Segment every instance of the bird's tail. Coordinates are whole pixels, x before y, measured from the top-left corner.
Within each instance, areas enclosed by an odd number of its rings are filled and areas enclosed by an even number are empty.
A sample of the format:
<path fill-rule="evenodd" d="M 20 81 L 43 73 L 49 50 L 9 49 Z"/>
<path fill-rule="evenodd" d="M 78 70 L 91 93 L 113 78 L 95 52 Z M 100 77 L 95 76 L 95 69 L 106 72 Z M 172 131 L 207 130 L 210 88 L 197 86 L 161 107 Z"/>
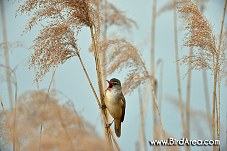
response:
<path fill-rule="evenodd" d="M 117 137 L 120 137 L 121 135 L 121 120 L 117 119 L 114 120 L 115 126 L 115 132 Z"/>

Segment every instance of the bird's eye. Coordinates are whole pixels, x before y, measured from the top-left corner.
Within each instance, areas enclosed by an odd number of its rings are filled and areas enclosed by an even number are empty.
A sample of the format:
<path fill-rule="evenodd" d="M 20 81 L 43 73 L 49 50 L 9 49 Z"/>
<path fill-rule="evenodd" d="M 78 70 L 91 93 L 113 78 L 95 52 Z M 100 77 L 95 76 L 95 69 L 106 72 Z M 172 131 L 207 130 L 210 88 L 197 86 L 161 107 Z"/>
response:
<path fill-rule="evenodd" d="M 115 83 L 114 81 L 113 85 L 117 85 L 116 81 Z"/>

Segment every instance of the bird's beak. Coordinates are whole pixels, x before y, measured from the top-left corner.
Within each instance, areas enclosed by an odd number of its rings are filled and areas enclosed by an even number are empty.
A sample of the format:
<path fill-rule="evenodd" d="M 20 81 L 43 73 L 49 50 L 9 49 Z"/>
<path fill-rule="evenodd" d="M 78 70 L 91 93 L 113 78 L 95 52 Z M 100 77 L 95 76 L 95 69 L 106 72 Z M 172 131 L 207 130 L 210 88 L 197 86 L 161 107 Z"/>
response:
<path fill-rule="evenodd" d="M 109 83 L 111 82 L 109 80 L 105 80 Z"/>

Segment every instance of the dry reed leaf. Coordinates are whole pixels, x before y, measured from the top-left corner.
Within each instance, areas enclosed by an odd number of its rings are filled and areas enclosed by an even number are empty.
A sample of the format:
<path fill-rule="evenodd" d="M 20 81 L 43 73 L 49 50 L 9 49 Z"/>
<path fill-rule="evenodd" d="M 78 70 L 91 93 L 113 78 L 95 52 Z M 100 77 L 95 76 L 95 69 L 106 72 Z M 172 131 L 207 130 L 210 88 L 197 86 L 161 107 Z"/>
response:
<path fill-rule="evenodd" d="M 209 22 L 204 15 L 202 15 L 200 11 L 198 9 L 197 5 L 190 1 L 185 1 L 185 2 L 179 5 L 178 6 L 177 10 L 185 22 L 185 30 L 188 32 L 185 34 L 184 41 L 184 45 L 188 47 L 192 47 L 194 48 L 193 53 L 194 54 L 190 56 L 186 56 L 182 57 L 180 61 L 185 64 L 189 64 L 190 61 L 193 69 L 201 69 L 205 70 L 209 69 L 213 70 L 214 68 L 214 59 L 215 61 L 217 51 L 216 46 L 216 39 L 213 33 L 212 28 Z"/>
<path fill-rule="evenodd" d="M 33 92 L 28 92 L 19 97 L 16 110 L 16 120 L 15 135 L 17 139 L 17 146 L 20 146 L 20 150 L 28 151 L 33 150 L 39 150 L 39 149 L 48 151 L 49 150 L 53 150 L 66 151 L 71 150 L 71 145 L 76 150 L 106 150 L 110 149 L 106 145 L 104 140 L 98 137 L 91 125 L 84 121 L 84 119 L 77 114 L 70 108 L 58 104 L 58 100 L 57 96 L 48 95 L 48 94 L 42 91 L 35 91 Z M 12 143 L 12 136 L 11 132 L 14 126 L 14 110 L 11 112 L 6 112 L 6 114 L 0 113 L 1 118 L 0 123 L 1 130 L 0 135 L 5 143 Z M 40 124 L 44 122 L 44 128 L 42 133 L 41 146 L 40 143 Z"/>
<path fill-rule="evenodd" d="M 55 67 L 63 63 L 68 59 L 74 56 L 76 56 L 79 51 L 77 44 L 77 36 L 82 26 L 89 27 L 95 27 L 95 29 L 99 29 L 99 21 L 97 13 L 96 14 L 92 3 L 88 0 L 74 0 L 70 1 L 66 0 L 57 0 L 59 1 L 51 0 L 46 1 L 40 0 L 27 0 L 21 5 L 17 11 L 19 13 L 26 13 L 32 16 L 27 25 L 26 30 L 29 31 L 39 22 L 43 23 L 43 27 L 40 31 L 40 34 L 35 38 L 33 48 L 34 52 L 30 60 L 30 67 L 36 67 L 38 70 L 36 76 L 36 81 L 42 80 L 43 76 L 53 67 Z"/>
<path fill-rule="evenodd" d="M 130 93 L 141 84 L 145 82 L 145 80 L 149 79 L 150 77 L 146 69 L 146 67 L 144 63 L 138 50 L 131 44 L 124 39 L 112 39 L 114 40 L 109 40 L 101 42 L 100 45 L 100 53 L 103 53 L 105 50 L 107 54 L 107 69 L 108 74 L 112 74 L 112 73 L 117 71 L 121 71 L 123 68 L 128 70 L 128 73 L 126 78 L 123 84 L 123 91 L 126 95 L 126 93 Z"/>

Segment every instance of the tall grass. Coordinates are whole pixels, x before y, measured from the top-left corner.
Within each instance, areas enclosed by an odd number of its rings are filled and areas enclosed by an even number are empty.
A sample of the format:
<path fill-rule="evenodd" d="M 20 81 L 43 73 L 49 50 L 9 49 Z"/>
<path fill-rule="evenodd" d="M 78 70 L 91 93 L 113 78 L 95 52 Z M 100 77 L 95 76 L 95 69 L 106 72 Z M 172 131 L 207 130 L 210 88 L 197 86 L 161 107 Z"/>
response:
<path fill-rule="evenodd" d="M 59 93 L 52 94 L 51 91 L 49 94 L 43 91 L 29 91 L 20 96 L 18 100 L 17 111 L 17 116 L 16 118 L 17 122 L 16 129 L 17 139 L 22 141 L 17 141 L 18 151 L 21 150 L 27 151 L 32 150 L 39 150 L 39 133 L 38 129 L 40 125 L 40 123 L 44 123 L 44 125 L 41 150 L 92 150 L 90 149 L 99 150 L 108 150 L 110 149 L 103 141 L 94 131 L 92 126 L 76 113 L 74 108 L 66 102 L 63 106 L 58 104 L 59 100 L 58 101 Z M 13 127 L 14 115 L 10 112 L 6 111 L 6 115 L 1 115 L 1 129 L 4 130 L 2 136 L 7 146 L 11 142 L 10 131 L 9 127 Z M 41 106 L 46 106 L 47 110 L 43 110 Z M 48 100 L 44 100 L 45 96 Z M 89 143 L 89 145 L 85 144 Z"/>
<path fill-rule="evenodd" d="M 219 96 L 220 92 L 220 69 L 219 71 L 220 66 L 219 62 L 219 58 L 221 54 L 222 35 L 223 31 L 224 24 L 226 11 L 227 4 L 227 0 L 225 0 L 223 13 L 222 17 L 221 26 L 219 37 L 218 46 L 216 55 L 214 75 L 214 81 L 213 98 L 213 102 L 218 102 L 216 103 L 217 121 L 216 119 L 217 125 L 217 139 L 220 140 L 220 94 Z M 218 92 L 217 92 L 216 88 L 218 85 Z M 220 147 L 219 145 L 218 150 L 220 151 Z M 217 98 L 217 93 L 218 93 L 218 97 Z"/>
<path fill-rule="evenodd" d="M 6 43 L 8 42 L 7 28 L 6 23 L 6 18 L 4 8 L 4 2 L 2 1 L 0 1 L 0 6 L 2 22 L 2 31 L 3 35 L 2 33 L 4 43 Z M 6 79 L 7 83 L 8 96 L 11 109 L 14 105 L 13 100 L 12 83 L 11 79 L 10 70 L 9 68 L 5 68 L 6 72 L 5 71 L 6 75 Z M 8 45 L 6 44 L 3 46 L 4 50 L 4 56 L 5 66 L 10 67 L 9 54 L 9 52 Z"/>
<path fill-rule="evenodd" d="M 101 43 L 100 48 L 101 46 L 100 51 L 106 51 L 108 63 L 108 73 L 111 74 L 115 72 L 120 71 L 124 68 L 127 72 L 126 78 L 123 83 L 123 92 L 125 95 L 131 93 L 137 88 L 141 85 L 147 82 L 151 85 L 152 94 L 154 99 L 154 107 L 156 108 L 159 121 L 158 121 L 160 125 L 162 133 L 162 139 L 166 138 L 165 131 L 162 120 L 155 92 L 155 87 L 153 87 L 154 83 L 154 76 L 150 75 L 142 58 L 139 51 L 129 42 L 124 39 L 113 39 Z"/>
<path fill-rule="evenodd" d="M 151 93 L 153 94 L 151 95 L 156 95 L 154 96 L 153 96 L 152 101 L 153 106 L 152 111 L 153 109 L 153 137 L 154 139 L 158 139 L 159 138 L 159 134 L 157 122 L 157 114 L 155 102 L 155 98 L 157 93 L 156 93 L 157 91 L 155 83 L 155 77 L 156 79 L 155 74 L 155 33 L 156 29 L 155 31 L 156 23 L 156 5 L 157 1 L 155 0 L 154 0 L 152 4 L 152 17 L 151 21 L 152 19 L 151 34 L 151 41 L 150 58 L 150 72 L 151 72 L 153 76 L 152 81 L 153 79 L 153 85 L 151 85 Z M 154 89 L 154 93 L 152 91 L 153 91 L 152 89 Z"/>
<path fill-rule="evenodd" d="M 10 133 L 10 137 L 11 137 L 13 141 L 12 140 L 13 144 L 13 151 L 19 150 L 18 149 L 18 140 L 16 130 L 16 125 L 17 125 L 16 121 L 16 117 L 17 111 L 16 112 L 17 100 L 17 96 L 18 86 L 17 81 L 16 74 L 15 72 L 16 68 L 12 69 L 10 66 L 2 65 L 0 63 L 0 67 L 3 68 L 7 68 L 8 72 L 9 70 L 10 75 L 9 75 L 12 83 L 11 83 L 14 87 L 14 108 L 10 108 L 10 110 L 14 113 L 11 113 L 13 117 L 13 123 L 11 127 L 9 127 Z M 5 117 L 6 112 L 4 106 L 2 102 L 2 101 L 1 99 L 1 105 L 3 110 L 3 114 Z M 10 91 L 13 92 L 13 89 Z"/>
<path fill-rule="evenodd" d="M 95 97 L 103 117 L 105 134 L 106 134 L 106 139 L 110 146 L 114 147 L 111 143 L 115 143 L 115 148 L 119 149 L 118 145 L 115 140 L 110 129 L 105 127 L 108 123 L 108 118 L 106 110 L 101 108 L 105 104 L 104 99 L 104 94 L 103 81 L 106 77 L 105 68 L 105 53 L 102 57 L 102 69 L 101 66 L 101 57 L 99 53 L 100 21 L 102 21 L 100 14 L 100 8 L 107 9 L 105 10 L 111 9 L 115 11 L 104 15 L 114 15 L 117 17 L 112 17 L 112 20 L 107 20 L 107 16 L 104 21 L 106 30 L 107 30 L 107 24 L 118 24 L 130 26 L 132 20 L 126 18 L 109 3 L 105 2 L 104 7 L 101 2 L 81 1 L 78 0 L 71 3 L 64 1 L 50 1 L 46 3 L 41 1 L 26 1 L 18 10 L 19 13 L 30 12 L 32 15 L 32 17 L 28 23 L 27 30 L 28 32 L 39 21 L 46 19 L 50 19 L 49 24 L 45 26 L 37 37 L 34 41 L 33 49 L 35 50 L 34 54 L 32 55 L 30 67 L 36 67 L 38 70 L 36 76 L 36 80 L 37 82 L 42 79 L 49 70 L 53 67 L 57 67 L 60 63 L 62 64 L 70 58 L 77 56 Z M 92 41 L 92 49 L 94 53 L 95 66 L 99 90 L 99 97 L 98 97 L 79 52 L 77 44 L 77 36 L 79 32 L 82 27 L 87 27 L 89 28 Z M 53 48 L 52 44 L 56 45 Z M 103 76 L 102 71 L 105 71 Z M 33 10 L 38 9 L 36 12 Z M 52 7 L 57 6 L 59 7 Z"/>
<path fill-rule="evenodd" d="M 71 3 L 64 1 L 50 1 L 46 3 L 41 1 L 27 1 L 19 8 L 18 12 L 24 13 L 25 12 L 29 12 L 33 13 L 33 17 L 31 19 L 28 24 L 27 30 L 29 31 L 34 25 L 38 21 L 45 19 L 51 19 L 48 25 L 44 27 L 39 35 L 35 40 L 33 47 L 35 51 L 32 57 L 30 66 L 33 67 L 38 63 L 38 71 L 36 75 L 36 81 L 40 80 L 52 67 L 55 67 L 71 58 L 71 57 L 78 56 L 80 62 L 93 92 L 101 112 L 103 116 L 106 139 L 110 146 L 112 146 L 112 139 L 110 131 L 105 125 L 108 123 L 106 111 L 100 108 L 104 103 L 103 97 L 104 95 L 103 91 L 102 76 L 100 62 L 100 58 L 98 49 L 99 37 L 99 22 L 100 22 L 98 10 L 93 7 L 92 3 L 88 1 L 75 1 Z M 90 30 L 92 42 L 92 45 L 94 52 L 95 65 L 100 96 L 98 97 L 84 65 L 80 55 L 79 50 L 77 46 L 77 41 L 76 37 L 82 26 L 88 27 L 89 31 Z M 61 13 L 66 10 L 67 7 L 68 14 Z M 56 45 L 53 48 L 53 42 Z M 37 9 L 38 13 L 33 10 Z M 48 51 L 44 51 L 45 48 Z M 60 7 L 53 7 L 58 6 Z"/>
<path fill-rule="evenodd" d="M 178 43 L 178 39 L 177 34 L 178 36 L 177 29 L 177 22 L 176 11 L 175 9 L 173 14 L 174 30 L 174 35 L 175 51 L 175 57 L 176 67 L 177 83 L 178 96 L 179 102 L 179 107 L 181 114 L 181 119 L 183 131 L 183 136 L 186 137 L 186 136 L 185 119 L 183 107 L 183 100 L 182 96 L 181 83 L 180 73 L 179 62 L 178 63 L 179 58 Z"/>
<path fill-rule="evenodd" d="M 220 139 L 220 96 L 218 100 L 217 98 L 217 86 L 217 81 L 219 81 L 218 75 L 219 75 L 221 71 L 220 69 L 222 64 L 219 63 L 219 56 L 225 56 L 221 50 L 223 26 L 224 26 L 224 22 L 226 10 L 226 2 L 225 0 L 224 6 L 224 10 L 223 12 L 221 26 L 219 36 L 218 45 L 216 45 L 215 37 L 211 27 L 210 28 L 209 22 L 201 13 L 198 9 L 198 8 L 193 2 L 189 1 L 189 2 L 183 4 L 183 6 L 179 9 L 180 13 L 187 15 L 189 16 L 184 16 L 186 21 L 186 28 L 189 32 L 189 36 L 186 39 L 185 45 L 191 47 L 198 47 L 199 49 L 198 53 L 196 55 L 184 57 L 182 61 L 185 62 L 191 62 L 192 64 L 192 68 L 199 69 L 211 69 L 213 72 L 213 98 L 212 103 L 213 101 L 212 112 L 212 138 L 215 139 L 215 118 L 216 120 L 216 127 L 217 125 L 216 131 L 217 139 L 221 140 Z M 218 150 L 220 150 L 220 146 L 219 145 Z"/>
<path fill-rule="evenodd" d="M 186 114 L 185 127 L 186 131 L 185 134 L 186 138 L 190 139 L 190 122 L 191 124 L 190 119 L 190 112 L 191 112 L 190 108 L 191 88 L 191 82 L 192 74 L 191 65 L 191 61 L 188 66 L 188 71 L 189 69 L 188 73 L 187 86 L 186 106 Z M 193 50 L 191 47 L 189 51 L 189 56 L 192 56 L 193 54 Z M 190 150 L 190 147 L 188 147 L 188 150 Z"/>
<path fill-rule="evenodd" d="M 211 131 L 210 131 L 212 135 L 212 126 L 211 122 L 212 124 L 211 119 L 211 110 L 210 105 L 209 92 L 208 87 L 209 89 L 208 84 L 208 83 L 206 71 L 204 71 L 202 72 L 204 89 L 205 102 L 206 106 L 207 120 L 209 123 L 209 127 Z"/>
<path fill-rule="evenodd" d="M 220 139 L 220 123 L 219 125 L 220 119 L 219 120 L 220 112 L 220 107 L 215 103 L 220 102 L 216 98 L 220 99 L 220 95 L 217 98 L 217 94 L 220 94 L 220 90 L 220 89 L 216 90 L 217 88 L 217 81 L 221 82 L 220 81 L 220 77 L 218 75 L 222 73 L 223 60 L 225 60 L 225 52 L 220 50 L 222 39 L 222 33 L 226 8 L 226 0 L 224 6 L 224 12 L 222 16 L 221 30 L 219 34 L 219 40 L 217 41 L 215 37 L 211 26 L 209 22 L 206 18 L 201 12 L 205 9 L 205 2 L 196 1 L 197 5 L 190 1 L 173 1 L 172 3 L 168 3 L 157 13 L 160 14 L 166 11 L 171 10 L 176 7 L 178 12 L 185 21 L 184 27 L 188 34 L 185 34 L 184 45 L 190 48 L 189 55 L 183 57 L 179 59 L 181 63 L 184 63 L 188 65 L 188 73 L 187 94 L 186 101 L 187 105 L 186 114 L 186 122 L 184 127 L 182 124 L 182 128 L 186 130 L 185 136 L 190 138 L 189 134 L 190 134 L 189 128 L 190 122 L 190 102 L 189 104 L 190 96 L 190 88 L 191 70 L 194 69 L 203 70 L 204 88 L 205 97 L 206 101 L 206 108 L 207 112 L 208 122 L 210 121 L 210 111 L 209 102 L 208 87 L 205 72 L 205 70 L 211 70 L 213 74 L 214 82 L 213 87 L 214 85 L 213 92 L 213 102 L 212 123 L 212 135 L 214 140 L 216 134 L 218 139 Z M 217 127 L 215 129 L 215 119 Z M 200 11 L 198 8 L 200 3 Z M 219 56 L 223 56 L 220 60 Z M 195 53 L 192 53 L 192 50 L 195 51 Z M 223 43 L 223 49 L 225 49 Z M 179 87 L 178 85 L 178 90 L 180 90 Z M 216 111 L 216 116 L 214 115 Z"/>
<path fill-rule="evenodd" d="M 145 89 L 144 93 L 142 93 L 140 86 L 138 90 L 139 97 L 140 113 L 141 125 L 140 127 L 141 131 L 139 131 L 141 135 L 139 136 L 141 137 L 140 142 L 141 146 L 142 146 L 144 151 L 147 151 L 148 150 L 146 142 L 147 142 L 146 137 L 145 128 L 146 130 L 145 125 L 146 112 L 147 100 L 148 92 L 148 88 Z M 140 150 L 142 150 L 141 148 Z"/>
<path fill-rule="evenodd" d="M 163 109 L 161 115 L 162 84 L 164 88 L 166 83 L 162 83 L 162 67 L 164 60 L 157 62 L 160 67 L 160 78 L 158 79 L 155 63 L 156 59 L 155 41 L 156 29 L 156 22 L 157 18 L 161 13 L 169 10 L 173 10 L 173 21 L 175 56 L 172 60 L 175 61 L 176 71 L 177 99 L 172 100 L 172 104 L 176 105 L 181 116 L 181 127 L 183 131 L 182 136 L 190 139 L 192 134 L 191 125 L 195 123 L 196 117 L 207 119 L 211 132 L 212 138 L 221 140 L 220 128 L 221 79 L 226 59 L 226 43 L 223 34 L 227 1 L 225 1 L 220 30 L 219 34 L 217 38 L 208 19 L 202 13 L 205 7 L 202 2 L 182 1 L 171 1 L 157 12 L 158 5 L 156 0 L 153 1 L 152 6 L 150 48 L 149 70 L 142 57 L 141 52 L 134 44 L 130 42 L 123 36 L 118 36 L 118 38 L 111 38 L 109 29 L 113 26 L 130 30 L 137 26 L 135 21 L 125 16 L 123 12 L 107 0 L 89 1 L 91 0 L 79 0 L 71 1 L 61 0 L 57 1 L 53 0 L 46 1 L 36 0 L 22 1 L 17 13 L 26 13 L 31 16 L 24 31 L 31 32 L 35 25 L 41 22 L 45 22 L 35 39 L 32 47 L 32 54 L 30 57 L 29 68 L 34 68 L 36 72 L 35 82 L 37 83 L 37 91 L 30 91 L 24 93 L 17 99 L 17 84 L 16 80 L 15 69 L 11 69 L 9 62 L 8 45 L 4 46 L 4 53 L 5 65 L 0 65 L 5 69 L 8 93 L 8 97 L 11 103 L 12 110 L 6 110 L 3 104 L 5 100 L 2 101 L 0 95 L 0 101 L 3 112 L 0 112 L 0 135 L 7 146 L 13 146 L 13 151 L 28 150 L 72 150 L 121 150 L 116 139 L 111 129 L 105 126 L 109 123 L 108 112 L 103 108 L 106 84 L 105 83 L 106 78 L 117 72 L 122 71 L 126 72 L 125 78 L 122 83 L 122 87 L 124 95 L 129 95 L 138 89 L 139 117 L 140 121 L 139 130 L 139 145 L 138 150 L 149 151 L 147 140 L 150 139 L 146 133 L 147 123 L 153 120 L 153 129 L 152 131 L 153 139 L 166 139 L 175 135 L 168 133 L 164 126 L 163 115 Z M 81 66 L 81 70 L 84 74 L 89 84 L 100 112 L 104 131 L 105 140 L 101 138 L 93 131 L 93 127 L 81 117 L 75 108 L 71 100 L 62 105 L 57 102 L 63 101 L 57 89 L 51 91 L 56 71 L 60 65 L 73 58 L 77 58 Z M 204 86 L 205 104 L 206 112 L 195 110 L 191 107 L 191 90 L 195 87 L 192 84 L 192 69 L 202 70 Z M 92 81 L 90 74 L 92 74 L 85 65 L 86 61 L 81 53 L 77 42 L 78 35 L 82 28 L 88 30 L 90 34 L 91 44 L 90 50 L 93 54 L 96 81 Z M 177 13 L 183 18 L 185 35 L 184 36 L 183 45 L 189 48 L 189 54 L 181 57 L 179 54 L 178 30 L 179 26 Z M 180 64 L 187 65 L 186 99 L 184 103 L 182 82 L 180 68 Z M 47 90 L 39 90 L 39 84 L 49 71 L 52 71 L 51 81 Z M 208 81 L 206 73 L 209 69 L 212 73 L 213 79 L 212 112 L 211 112 Z M 1 0 L 1 8 L 3 36 L 4 42 L 7 42 L 6 21 L 2 3 Z M 150 92 L 153 106 L 150 109 L 153 114 L 151 119 L 146 118 L 146 114 L 149 109 L 147 101 Z M 183 148 L 176 146 L 174 148 L 166 147 L 165 150 L 179 150 Z M 164 148 L 154 146 L 153 150 L 161 150 Z M 214 150 L 220 150 L 220 146 L 212 148 Z M 98 89 L 95 89 L 94 82 L 97 82 Z M 190 147 L 185 147 L 186 150 L 190 150 Z M 126 117 L 131 115 L 126 113 Z M 15 99 L 15 103 L 11 102 Z"/>

